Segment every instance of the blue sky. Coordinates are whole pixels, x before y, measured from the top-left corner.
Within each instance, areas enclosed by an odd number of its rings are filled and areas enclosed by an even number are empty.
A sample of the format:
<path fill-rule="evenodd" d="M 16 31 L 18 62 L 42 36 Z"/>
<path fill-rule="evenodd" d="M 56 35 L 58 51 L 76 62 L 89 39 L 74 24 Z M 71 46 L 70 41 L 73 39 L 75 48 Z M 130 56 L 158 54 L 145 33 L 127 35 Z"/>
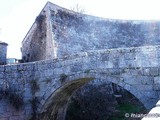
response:
<path fill-rule="evenodd" d="M 9 44 L 8 49 L 8 54 L 7 56 L 11 58 L 21 58 L 21 51 L 20 53 L 21 42 L 30 28 L 34 21 L 36 17 L 44 6 L 46 4 L 47 0 L 0 0 L 0 40 L 8 43 Z M 160 13 L 159 15 L 160 9 L 160 0 L 51 0 L 49 1 L 58 5 L 69 9 L 77 4 L 83 8 L 84 8 L 87 14 L 108 18 L 119 19 L 123 19 L 152 20 L 160 20 Z"/>

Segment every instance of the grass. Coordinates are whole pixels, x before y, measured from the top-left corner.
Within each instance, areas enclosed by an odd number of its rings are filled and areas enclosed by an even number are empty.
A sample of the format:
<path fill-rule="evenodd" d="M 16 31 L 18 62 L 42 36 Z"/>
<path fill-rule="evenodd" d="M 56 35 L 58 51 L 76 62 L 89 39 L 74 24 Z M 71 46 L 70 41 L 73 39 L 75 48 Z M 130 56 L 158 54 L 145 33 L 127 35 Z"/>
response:
<path fill-rule="evenodd" d="M 110 120 L 127 120 L 126 116 L 125 118 L 125 113 L 129 113 L 129 115 L 132 113 L 137 113 L 141 112 L 141 108 L 133 104 L 126 103 L 124 104 L 120 104 L 115 108 L 120 112 L 110 118 Z"/>

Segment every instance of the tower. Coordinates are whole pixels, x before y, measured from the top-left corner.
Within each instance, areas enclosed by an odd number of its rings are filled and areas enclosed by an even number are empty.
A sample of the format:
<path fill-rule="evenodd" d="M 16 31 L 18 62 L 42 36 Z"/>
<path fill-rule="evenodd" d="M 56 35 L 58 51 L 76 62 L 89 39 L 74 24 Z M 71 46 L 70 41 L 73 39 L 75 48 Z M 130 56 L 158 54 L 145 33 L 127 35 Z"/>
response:
<path fill-rule="evenodd" d="M 7 49 L 8 44 L 4 42 L 1 42 L 0 40 L 0 65 L 5 65 L 6 63 Z"/>

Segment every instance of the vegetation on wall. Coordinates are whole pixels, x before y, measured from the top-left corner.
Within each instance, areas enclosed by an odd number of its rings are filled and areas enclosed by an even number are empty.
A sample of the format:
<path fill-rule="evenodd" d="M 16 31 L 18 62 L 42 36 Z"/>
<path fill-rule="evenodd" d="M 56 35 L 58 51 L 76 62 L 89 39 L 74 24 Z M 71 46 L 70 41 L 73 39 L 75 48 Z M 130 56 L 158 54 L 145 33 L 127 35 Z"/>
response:
<path fill-rule="evenodd" d="M 32 116 L 30 120 L 38 120 L 37 111 L 39 103 L 40 103 L 38 97 L 35 96 L 34 95 L 30 101 L 32 109 Z"/>
<path fill-rule="evenodd" d="M 46 17 L 45 16 L 45 15 L 40 14 L 40 15 L 36 17 L 36 21 L 38 25 L 40 31 L 44 30 L 43 29 L 43 22 L 44 22 Z"/>
<path fill-rule="evenodd" d="M 35 95 L 36 92 L 40 90 L 39 83 L 38 85 L 37 79 L 34 79 L 30 81 L 31 89 L 32 95 Z"/>
<path fill-rule="evenodd" d="M 38 80 L 36 79 L 34 79 L 30 81 L 31 88 L 32 98 L 29 102 L 31 103 L 32 111 L 32 116 L 30 120 L 38 120 L 37 111 L 39 103 L 40 103 L 38 97 L 34 94 L 40 90 L 40 88 L 38 82 Z"/>
<path fill-rule="evenodd" d="M 47 84 L 51 83 L 52 79 L 49 78 L 45 80 L 46 84 Z"/>
<path fill-rule="evenodd" d="M 23 96 L 23 92 L 18 91 L 13 88 L 12 89 L 9 85 L 8 87 L 4 89 L 5 88 L 0 88 L 0 99 L 4 99 L 8 101 L 11 106 L 12 106 L 17 110 L 18 110 L 23 107 L 24 103 Z"/>
<path fill-rule="evenodd" d="M 70 10 L 77 12 L 82 14 L 85 13 L 85 9 L 80 6 L 78 5 L 80 4 L 76 4 L 76 5 L 70 8 Z"/>
<path fill-rule="evenodd" d="M 30 61 L 34 61 L 41 60 L 45 58 L 45 53 L 46 53 L 45 51 L 47 50 L 46 45 L 46 37 L 47 31 L 46 16 L 42 14 L 41 14 L 38 16 L 37 17 L 35 21 L 36 27 L 32 32 L 32 36 L 28 39 L 30 39 L 30 41 L 28 44 L 27 42 L 29 49 L 26 50 L 24 56 L 22 57 L 25 57 L 24 62 L 26 62 L 26 60 L 30 62 Z M 40 54 L 37 53 L 42 53 Z M 29 53 L 29 57 L 28 55 Z"/>
<path fill-rule="evenodd" d="M 67 78 L 67 75 L 65 74 L 61 74 L 60 77 L 60 81 L 62 85 L 66 80 Z"/>

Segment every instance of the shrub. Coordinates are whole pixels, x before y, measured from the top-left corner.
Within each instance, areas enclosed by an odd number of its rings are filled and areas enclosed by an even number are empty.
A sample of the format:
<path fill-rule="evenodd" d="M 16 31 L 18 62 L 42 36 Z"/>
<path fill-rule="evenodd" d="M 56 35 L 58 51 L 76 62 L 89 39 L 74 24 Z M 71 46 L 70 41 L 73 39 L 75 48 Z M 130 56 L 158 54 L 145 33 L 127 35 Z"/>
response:
<path fill-rule="evenodd" d="M 31 90 L 32 94 L 35 94 L 38 90 L 39 92 L 40 88 L 38 84 L 36 79 L 34 79 L 30 81 L 31 86 Z"/>

